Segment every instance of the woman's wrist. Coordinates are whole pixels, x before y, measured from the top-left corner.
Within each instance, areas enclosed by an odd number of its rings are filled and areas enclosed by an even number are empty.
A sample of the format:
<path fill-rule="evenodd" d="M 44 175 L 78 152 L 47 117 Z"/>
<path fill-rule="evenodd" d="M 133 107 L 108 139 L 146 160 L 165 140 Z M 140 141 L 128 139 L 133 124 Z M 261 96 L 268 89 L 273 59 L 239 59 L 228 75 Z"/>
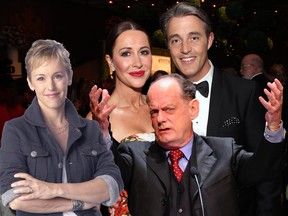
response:
<path fill-rule="evenodd" d="M 71 200 L 72 205 L 72 209 L 73 213 L 75 211 L 80 211 L 84 209 L 84 202 L 80 200 Z"/>

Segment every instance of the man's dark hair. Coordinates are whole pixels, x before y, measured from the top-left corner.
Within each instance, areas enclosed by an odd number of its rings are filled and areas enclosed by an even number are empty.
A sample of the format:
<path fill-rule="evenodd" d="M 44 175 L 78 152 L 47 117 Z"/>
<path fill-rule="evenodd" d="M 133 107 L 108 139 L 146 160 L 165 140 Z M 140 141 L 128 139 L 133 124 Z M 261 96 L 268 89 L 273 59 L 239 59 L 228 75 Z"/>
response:
<path fill-rule="evenodd" d="M 208 38 L 209 35 L 212 31 L 212 25 L 210 19 L 204 10 L 197 6 L 192 5 L 191 3 L 184 2 L 180 2 L 173 7 L 171 8 L 160 16 L 160 27 L 162 31 L 165 36 L 167 42 L 167 27 L 170 20 L 175 17 L 195 16 L 199 18 L 199 19 L 203 21 L 206 27 L 206 34 Z"/>

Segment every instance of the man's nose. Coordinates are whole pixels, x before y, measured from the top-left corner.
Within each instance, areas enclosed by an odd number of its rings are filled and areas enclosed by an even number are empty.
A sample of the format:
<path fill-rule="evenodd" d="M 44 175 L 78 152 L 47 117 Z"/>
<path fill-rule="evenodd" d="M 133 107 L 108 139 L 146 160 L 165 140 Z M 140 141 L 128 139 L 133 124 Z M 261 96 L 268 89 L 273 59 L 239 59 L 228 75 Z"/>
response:
<path fill-rule="evenodd" d="M 187 41 L 183 41 L 182 45 L 181 46 L 181 50 L 180 48 L 181 53 L 186 54 L 190 52 L 191 51 L 191 47 L 189 43 Z"/>

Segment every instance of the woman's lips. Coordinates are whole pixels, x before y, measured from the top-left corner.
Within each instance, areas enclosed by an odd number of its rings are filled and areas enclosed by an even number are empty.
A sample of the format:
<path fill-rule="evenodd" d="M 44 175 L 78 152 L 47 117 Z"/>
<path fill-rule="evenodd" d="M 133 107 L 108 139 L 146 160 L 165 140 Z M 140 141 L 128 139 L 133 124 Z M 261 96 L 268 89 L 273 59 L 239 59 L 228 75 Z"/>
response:
<path fill-rule="evenodd" d="M 134 72 L 133 72 L 128 73 L 132 76 L 136 77 L 140 77 L 144 75 L 145 73 L 145 71 L 136 71 Z"/>

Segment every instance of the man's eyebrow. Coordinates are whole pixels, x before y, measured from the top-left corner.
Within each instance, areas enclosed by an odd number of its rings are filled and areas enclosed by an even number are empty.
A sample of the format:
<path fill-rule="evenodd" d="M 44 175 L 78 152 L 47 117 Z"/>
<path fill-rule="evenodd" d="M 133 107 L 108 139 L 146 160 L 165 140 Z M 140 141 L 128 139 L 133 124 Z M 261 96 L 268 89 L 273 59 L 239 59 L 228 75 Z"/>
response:
<path fill-rule="evenodd" d="M 189 32 L 188 35 L 201 35 L 201 33 L 197 31 L 192 31 L 194 32 Z M 179 34 L 175 33 L 177 34 L 173 34 L 168 37 L 168 41 L 169 40 L 174 37 L 178 37 L 181 38 Z"/>
<path fill-rule="evenodd" d="M 196 31 L 192 32 L 189 32 L 188 35 L 202 35 L 200 32 Z"/>
<path fill-rule="evenodd" d="M 169 40 L 174 37 L 180 37 L 179 34 L 173 34 L 169 36 L 168 39 Z"/>

